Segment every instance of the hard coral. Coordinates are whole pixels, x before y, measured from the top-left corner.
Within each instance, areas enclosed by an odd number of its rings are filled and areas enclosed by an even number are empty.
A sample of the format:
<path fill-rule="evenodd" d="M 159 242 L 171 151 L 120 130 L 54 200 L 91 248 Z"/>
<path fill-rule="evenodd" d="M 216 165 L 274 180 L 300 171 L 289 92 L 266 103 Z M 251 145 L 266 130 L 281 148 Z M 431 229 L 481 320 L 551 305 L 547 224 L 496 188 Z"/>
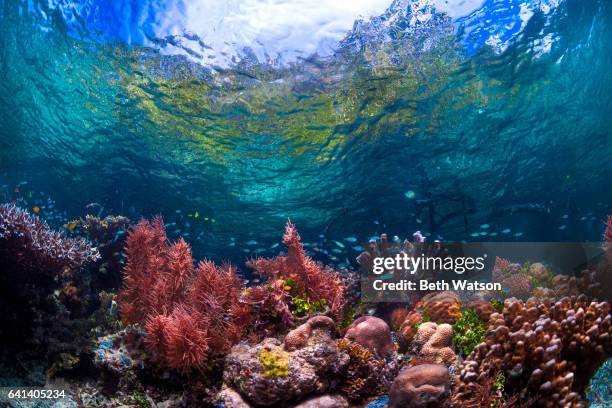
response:
<path fill-rule="evenodd" d="M 47 274 L 57 274 L 65 268 L 77 269 L 89 262 L 96 261 L 99 256 L 98 251 L 87 241 L 83 239 L 68 238 L 62 233 L 51 230 L 45 221 L 14 205 L 6 204 L 0 206 L 0 258 L 3 264 L 7 264 L 17 270 L 28 273 Z M 5 265 L 4 270 L 9 269 Z"/>
<path fill-rule="evenodd" d="M 496 313 L 491 316 L 487 337 L 483 343 L 479 344 L 464 362 L 454 392 L 453 400 L 456 406 L 462 406 L 465 402 L 473 399 L 488 379 L 500 372 L 506 373 L 505 392 L 524 403 L 531 400 L 535 406 L 548 407 L 586 407 L 583 396 L 588 381 L 595 371 L 612 352 L 612 317 L 609 303 L 588 303 L 584 297 L 571 297 L 554 302 L 530 300 L 525 303 L 516 299 L 507 299 L 502 314 Z"/>
<path fill-rule="evenodd" d="M 450 387 L 450 378 L 448 370 L 445 366 L 434 364 L 425 364 L 412 367 L 400 373 L 391 386 L 388 408 L 415 408 L 436 407 L 441 405 L 448 396 Z"/>
<path fill-rule="evenodd" d="M 367 348 L 378 358 L 384 358 L 394 353 L 395 347 L 391 335 L 390 329 L 386 322 L 379 318 L 371 316 L 363 316 L 354 321 L 347 331 L 344 339 L 346 339 L 359 344 Z"/>
<path fill-rule="evenodd" d="M 150 221 L 143 220 L 128 232 L 126 252 L 127 264 L 124 270 L 124 287 L 118 295 L 123 318 L 127 323 L 139 323 L 144 326 L 148 334 L 146 342 L 148 349 L 154 353 L 160 364 L 185 371 L 202 367 L 209 358 L 223 355 L 240 339 L 245 327 L 250 320 L 250 307 L 240 302 L 240 295 L 244 288 L 241 280 L 236 274 L 235 268 L 230 265 L 220 267 L 209 261 L 202 261 L 195 269 L 189 245 L 183 239 L 171 244 L 167 239 L 161 217 Z"/>
<path fill-rule="evenodd" d="M 337 342 L 339 350 L 349 353 L 350 361 L 346 377 L 341 387 L 341 391 L 352 401 L 359 401 L 365 398 L 382 394 L 389 386 L 397 371 L 397 367 L 387 368 L 385 360 L 376 358 L 370 350 L 360 344 L 344 339 Z"/>
<path fill-rule="evenodd" d="M 413 341 L 413 347 L 416 355 L 421 358 L 431 361 L 437 364 L 443 364 L 447 366 L 451 366 L 455 364 L 457 359 L 456 355 L 453 349 L 453 327 L 448 324 L 438 324 L 431 322 L 425 322 L 420 325 Z"/>
<path fill-rule="evenodd" d="M 282 242 L 288 247 L 288 253 L 270 259 L 258 258 L 248 261 L 247 265 L 261 276 L 266 277 L 273 282 L 277 280 L 290 281 L 292 289 L 299 295 L 312 302 L 324 302 L 336 317 L 341 317 L 345 302 L 344 295 L 345 287 L 338 274 L 325 268 L 311 258 L 307 256 L 295 225 L 288 220 Z"/>
<path fill-rule="evenodd" d="M 450 291 L 444 291 L 437 293 L 433 292 L 423 297 L 417 306 L 423 309 L 423 314 L 428 316 L 431 321 L 438 323 L 444 323 L 453 324 L 461 315 L 461 299 L 457 293 Z"/>

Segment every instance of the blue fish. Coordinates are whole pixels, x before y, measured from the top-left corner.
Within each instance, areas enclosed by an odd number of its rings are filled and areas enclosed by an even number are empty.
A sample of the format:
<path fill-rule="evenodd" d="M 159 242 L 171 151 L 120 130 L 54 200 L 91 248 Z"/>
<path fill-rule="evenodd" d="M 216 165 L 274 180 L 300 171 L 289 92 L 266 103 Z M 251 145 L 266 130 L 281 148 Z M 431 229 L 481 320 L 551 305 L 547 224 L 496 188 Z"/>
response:
<path fill-rule="evenodd" d="M 341 242 L 335 240 L 333 241 L 338 247 L 342 248 L 345 248 L 345 245 Z"/>
<path fill-rule="evenodd" d="M 498 235 L 498 234 L 497 232 L 493 232 L 489 234 L 490 237 L 494 237 Z"/>
<path fill-rule="evenodd" d="M 503 234 L 509 234 L 511 231 L 511 229 L 507 228 L 501 231 Z"/>
<path fill-rule="evenodd" d="M 348 242 L 353 243 L 357 241 L 357 238 L 352 236 L 351 237 L 347 237 L 343 239 Z"/>
<path fill-rule="evenodd" d="M 271 245 L 270 248 L 270 249 L 274 249 L 278 247 L 279 245 L 279 243 L 275 243 Z"/>
<path fill-rule="evenodd" d="M 486 229 L 490 228 L 490 224 L 483 224 L 479 227 L 482 229 Z"/>
<path fill-rule="evenodd" d="M 246 245 L 253 246 L 258 244 L 257 241 L 253 240 L 250 240 L 246 242 Z"/>
<path fill-rule="evenodd" d="M 562 225 L 557 228 L 560 230 L 565 230 L 567 227 L 567 225 Z"/>
<path fill-rule="evenodd" d="M 362 246 L 358 245 L 357 246 L 353 246 L 352 249 L 359 252 L 363 251 L 365 249 Z"/>
<path fill-rule="evenodd" d="M 476 232 L 472 233 L 469 235 L 472 237 L 479 237 L 480 235 L 480 233 Z"/>
<path fill-rule="evenodd" d="M 518 232 L 514 234 L 515 237 L 519 237 L 523 236 L 523 233 L 522 232 Z"/>
<path fill-rule="evenodd" d="M 335 248 L 332 250 L 334 253 L 340 254 L 343 252 L 339 249 Z"/>

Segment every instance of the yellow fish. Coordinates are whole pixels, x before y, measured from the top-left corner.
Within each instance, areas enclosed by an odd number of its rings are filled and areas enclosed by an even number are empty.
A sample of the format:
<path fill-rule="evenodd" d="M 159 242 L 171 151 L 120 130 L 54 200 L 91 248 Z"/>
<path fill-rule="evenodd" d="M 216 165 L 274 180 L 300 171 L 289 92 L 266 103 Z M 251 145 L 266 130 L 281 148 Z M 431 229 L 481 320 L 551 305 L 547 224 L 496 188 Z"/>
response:
<path fill-rule="evenodd" d="M 74 222 L 71 223 L 66 226 L 67 231 L 68 230 L 69 231 L 73 231 L 77 226 L 78 225 Z"/>
<path fill-rule="evenodd" d="M 34 206 L 33 209 L 32 209 L 35 214 L 38 214 L 40 211 L 40 207 L 38 206 Z"/>

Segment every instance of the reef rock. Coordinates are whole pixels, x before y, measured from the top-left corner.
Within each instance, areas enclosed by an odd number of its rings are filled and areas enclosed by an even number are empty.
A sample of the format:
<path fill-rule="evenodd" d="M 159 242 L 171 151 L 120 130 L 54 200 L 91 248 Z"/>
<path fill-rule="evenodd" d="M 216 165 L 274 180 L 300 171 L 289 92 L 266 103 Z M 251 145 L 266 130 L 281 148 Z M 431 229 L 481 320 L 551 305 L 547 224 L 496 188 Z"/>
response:
<path fill-rule="evenodd" d="M 453 329 L 451 325 L 447 324 L 438 324 L 431 322 L 425 322 L 420 325 L 413 341 L 414 350 L 417 355 L 425 360 L 448 366 L 452 366 L 456 363 L 457 359 L 456 355 L 453 349 Z"/>
<path fill-rule="evenodd" d="M 437 406 L 447 398 L 449 394 L 450 384 L 450 378 L 448 370 L 444 365 L 432 364 L 424 364 L 412 367 L 400 373 L 393 383 L 390 392 L 388 408 L 411 408 L 432 407 Z"/>
<path fill-rule="evenodd" d="M 339 395 L 324 395 L 311 398 L 295 406 L 294 408 L 348 408 L 349 404 L 345 398 Z"/>
<path fill-rule="evenodd" d="M 254 346 L 243 344 L 235 345 L 225 360 L 224 383 L 238 392 L 249 402 L 256 405 L 267 406 L 281 403 L 296 402 L 313 393 L 321 393 L 334 388 L 343 377 L 349 362 L 348 354 L 339 350 L 332 336 L 332 328 L 324 317 L 316 317 L 289 333 L 285 342 L 269 338 Z"/>
<path fill-rule="evenodd" d="M 370 350 L 376 357 L 381 358 L 387 357 L 395 352 L 395 346 L 392 339 L 390 329 L 386 322 L 379 318 L 371 316 L 362 316 L 354 321 L 345 334 L 345 339 L 358 344 Z"/>

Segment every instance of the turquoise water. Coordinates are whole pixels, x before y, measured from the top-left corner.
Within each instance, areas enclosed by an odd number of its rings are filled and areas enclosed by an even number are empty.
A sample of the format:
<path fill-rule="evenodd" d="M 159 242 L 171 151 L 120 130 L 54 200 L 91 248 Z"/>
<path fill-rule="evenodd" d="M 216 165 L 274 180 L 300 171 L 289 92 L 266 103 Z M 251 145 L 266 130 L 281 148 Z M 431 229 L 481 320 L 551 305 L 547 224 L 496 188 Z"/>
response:
<path fill-rule="evenodd" d="M 447 240 L 507 240 L 600 241 L 604 216 L 611 211 L 612 136 L 612 48 L 611 39 L 612 3 L 602 0 L 446 2 L 373 2 L 362 10 L 317 9 L 299 1 L 274 3 L 279 10 L 269 13 L 256 2 L 146 1 L 118 2 L 22 1 L 0 1 L 0 198 L 4 201 L 18 200 L 26 207 L 43 206 L 41 214 L 57 225 L 85 213 L 124 214 L 132 218 L 163 213 L 172 237 L 183 235 L 194 245 L 198 257 L 243 258 L 256 253 L 275 253 L 286 217 L 292 217 L 307 242 L 321 246 L 340 263 L 359 254 L 350 247 L 384 231 L 406 237 L 416 230 Z"/>

